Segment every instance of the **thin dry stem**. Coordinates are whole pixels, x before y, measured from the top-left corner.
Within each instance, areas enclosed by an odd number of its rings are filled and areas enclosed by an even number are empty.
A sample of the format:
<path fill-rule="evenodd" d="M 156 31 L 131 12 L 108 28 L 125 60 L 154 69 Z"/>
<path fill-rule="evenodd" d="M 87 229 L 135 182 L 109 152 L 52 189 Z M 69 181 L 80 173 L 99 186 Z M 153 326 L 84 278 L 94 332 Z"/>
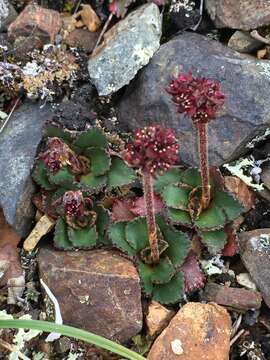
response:
<path fill-rule="evenodd" d="M 158 263 L 159 261 L 159 255 L 158 242 L 157 229 L 154 210 L 154 200 L 153 183 L 153 179 L 151 174 L 147 172 L 143 172 L 143 182 L 144 198 L 146 210 L 147 225 L 148 225 L 149 240 L 151 252 L 151 256 L 153 263 Z"/>
<path fill-rule="evenodd" d="M 210 190 L 211 190 L 210 186 L 209 173 L 208 152 L 208 142 L 207 123 L 200 123 L 197 127 L 198 131 L 199 149 L 200 166 L 202 181 L 202 205 L 203 209 L 207 208 L 210 202 L 211 196 Z"/>

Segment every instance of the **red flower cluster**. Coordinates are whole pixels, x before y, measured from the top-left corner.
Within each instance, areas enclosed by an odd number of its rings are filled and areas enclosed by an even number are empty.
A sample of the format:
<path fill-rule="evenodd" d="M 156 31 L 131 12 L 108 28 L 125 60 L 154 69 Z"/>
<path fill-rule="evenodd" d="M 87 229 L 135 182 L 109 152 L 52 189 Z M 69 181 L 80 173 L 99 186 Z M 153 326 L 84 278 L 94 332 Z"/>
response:
<path fill-rule="evenodd" d="M 44 162 L 46 166 L 50 172 L 54 173 L 61 169 L 64 166 L 70 166 L 74 174 L 81 173 L 82 164 L 81 163 L 75 154 L 61 139 L 55 137 L 53 138 L 49 138 L 47 144 L 47 149 L 45 152 L 41 153 L 40 157 Z"/>
<path fill-rule="evenodd" d="M 176 163 L 178 156 L 179 146 L 176 138 L 172 130 L 160 127 L 161 126 L 148 126 L 135 132 L 134 141 L 128 144 L 125 152 L 124 159 L 132 166 L 140 168 L 144 172 L 149 172 L 153 174 L 166 171 L 173 165 Z"/>
<path fill-rule="evenodd" d="M 185 113 L 190 116 L 195 124 L 206 123 L 215 118 L 218 111 L 224 103 L 225 97 L 223 93 L 221 92 L 220 83 L 201 77 L 194 78 L 191 72 L 185 74 L 181 74 L 176 78 L 174 78 L 166 89 L 167 92 L 172 95 L 172 99 L 177 105 L 178 112 Z"/>

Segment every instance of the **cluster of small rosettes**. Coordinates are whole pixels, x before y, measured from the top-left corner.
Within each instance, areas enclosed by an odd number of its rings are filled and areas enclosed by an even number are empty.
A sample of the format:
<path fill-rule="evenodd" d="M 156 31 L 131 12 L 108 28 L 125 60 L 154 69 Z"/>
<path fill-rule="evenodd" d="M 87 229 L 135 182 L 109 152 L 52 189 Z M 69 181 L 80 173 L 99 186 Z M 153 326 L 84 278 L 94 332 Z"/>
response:
<path fill-rule="evenodd" d="M 125 152 L 124 158 L 130 165 L 141 169 L 143 172 L 147 172 L 153 174 L 162 173 L 168 170 L 171 166 L 175 164 L 178 158 L 179 145 L 173 131 L 171 129 L 163 128 L 157 125 L 158 126 L 150 126 L 136 131 L 135 133 L 133 142 L 129 143 Z"/>
<path fill-rule="evenodd" d="M 181 74 L 176 78 L 174 78 L 166 89 L 168 93 L 172 95 L 172 100 L 176 103 L 178 113 L 185 113 L 190 116 L 196 125 L 206 123 L 215 118 L 218 112 L 224 103 L 225 97 L 221 90 L 220 83 L 203 77 L 193 77 L 191 72 L 185 74 Z"/>
<path fill-rule="evenodd" d="M 54 137 L 48 139 L 47 144 L 47 150 L 40 154 L 40 158 L 44 161 L 45 165 L 50 172 L 55 173 L 60 170 L 64 166 L 69 166 L 74 174 L 81 173 L 81 163 L 73 151 L 59 138 Z"/>

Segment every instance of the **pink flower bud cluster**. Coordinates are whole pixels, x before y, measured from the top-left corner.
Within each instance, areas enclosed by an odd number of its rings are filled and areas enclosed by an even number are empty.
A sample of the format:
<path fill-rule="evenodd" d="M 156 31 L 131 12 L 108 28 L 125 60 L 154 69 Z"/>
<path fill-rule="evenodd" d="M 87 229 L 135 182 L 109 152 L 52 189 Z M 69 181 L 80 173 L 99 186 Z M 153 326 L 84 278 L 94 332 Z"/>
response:
<path fill-rule="evenodd" d="M 149 126 L 136 131 L 134 136 L 134 140 L 128 144 L 125 152 L 124 159 L 132 166 L 139 168 L 144 172 L 148 172 L 152 174 L 161 173 L 168 170 L 171 166 L 175 164 L 178 158 L 179 145 L 173 131 L 170 129 L 163 128 L 157 125 L 158 126 Z"/>
<path fill-rule="evenodd" d="M 199 125 L 197 124 L 207 123 L 216 117 L 218 111 L 224 103 L 225 97 L 221 90 L 220 83 L 203 77 L 193 77 L 191 72 L 185 74 L 181 74 L 176 78 L 174 78 L 166 89 L 167 92 L 172 95 L 172 99 L 177 106 L 177 111 L 180 113 L 185 113 L 191 117 L 194 124 Z"/>

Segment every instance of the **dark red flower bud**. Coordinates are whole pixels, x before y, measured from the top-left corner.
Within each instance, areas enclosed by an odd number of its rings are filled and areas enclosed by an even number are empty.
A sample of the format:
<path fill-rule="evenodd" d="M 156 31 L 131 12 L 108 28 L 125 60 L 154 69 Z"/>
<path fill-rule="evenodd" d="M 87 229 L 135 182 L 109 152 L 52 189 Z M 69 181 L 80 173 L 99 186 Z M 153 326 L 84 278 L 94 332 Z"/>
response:
<path fill-rule="evenodd" d="M 80 217 L 84 215 L 85 209 L 84 199 L 81 191 L 68 191 L 64 193 L 63 197 L 63 201 L 64 209 L 66 216 L 71 217 Z"/>
<path fill-rule="evenodd" d="M 167 92 L 172 95 L 172 100 L 176 103 L 178 112 L 185 113 L 190 116 L 195 124 L 206 123 L 215 118 L 219 109 L 221 108 L 225 101 L 225 97 L 221 90 L 220 83 L 203 77 L 193 77 L 191 71 L 187 74 L 181 74 L 176 78 L 174 78 L 166 89 Z"/>
<path fill-rule="evenodd" d="M 49 171 L 55 173 L 64 166 L 70 166 L 70 167 L 74 174 L 79 174 L 82 168 L 82 164 L 75 154 L 69 147 L 68 145 L 64 143 L 61 139 L 55 137 L 53 138 L 49 138 L 47 142 L 47 150 L 39 155 L 44 162 Z"/>
<path fill-rule="evenodd" d="M 132 166 L 139 168 L 144 172 L 149 172 L 153 174 L 166 171 L 173 165 L 176 163 L 178 156 L 179 146 L 176 138 L 172 130 L 160 127 L 161 126 L 150 126 L 136 131 L 135 133 L 133 142 L 129 143 L 125 152 L 124 159 Z"/>

